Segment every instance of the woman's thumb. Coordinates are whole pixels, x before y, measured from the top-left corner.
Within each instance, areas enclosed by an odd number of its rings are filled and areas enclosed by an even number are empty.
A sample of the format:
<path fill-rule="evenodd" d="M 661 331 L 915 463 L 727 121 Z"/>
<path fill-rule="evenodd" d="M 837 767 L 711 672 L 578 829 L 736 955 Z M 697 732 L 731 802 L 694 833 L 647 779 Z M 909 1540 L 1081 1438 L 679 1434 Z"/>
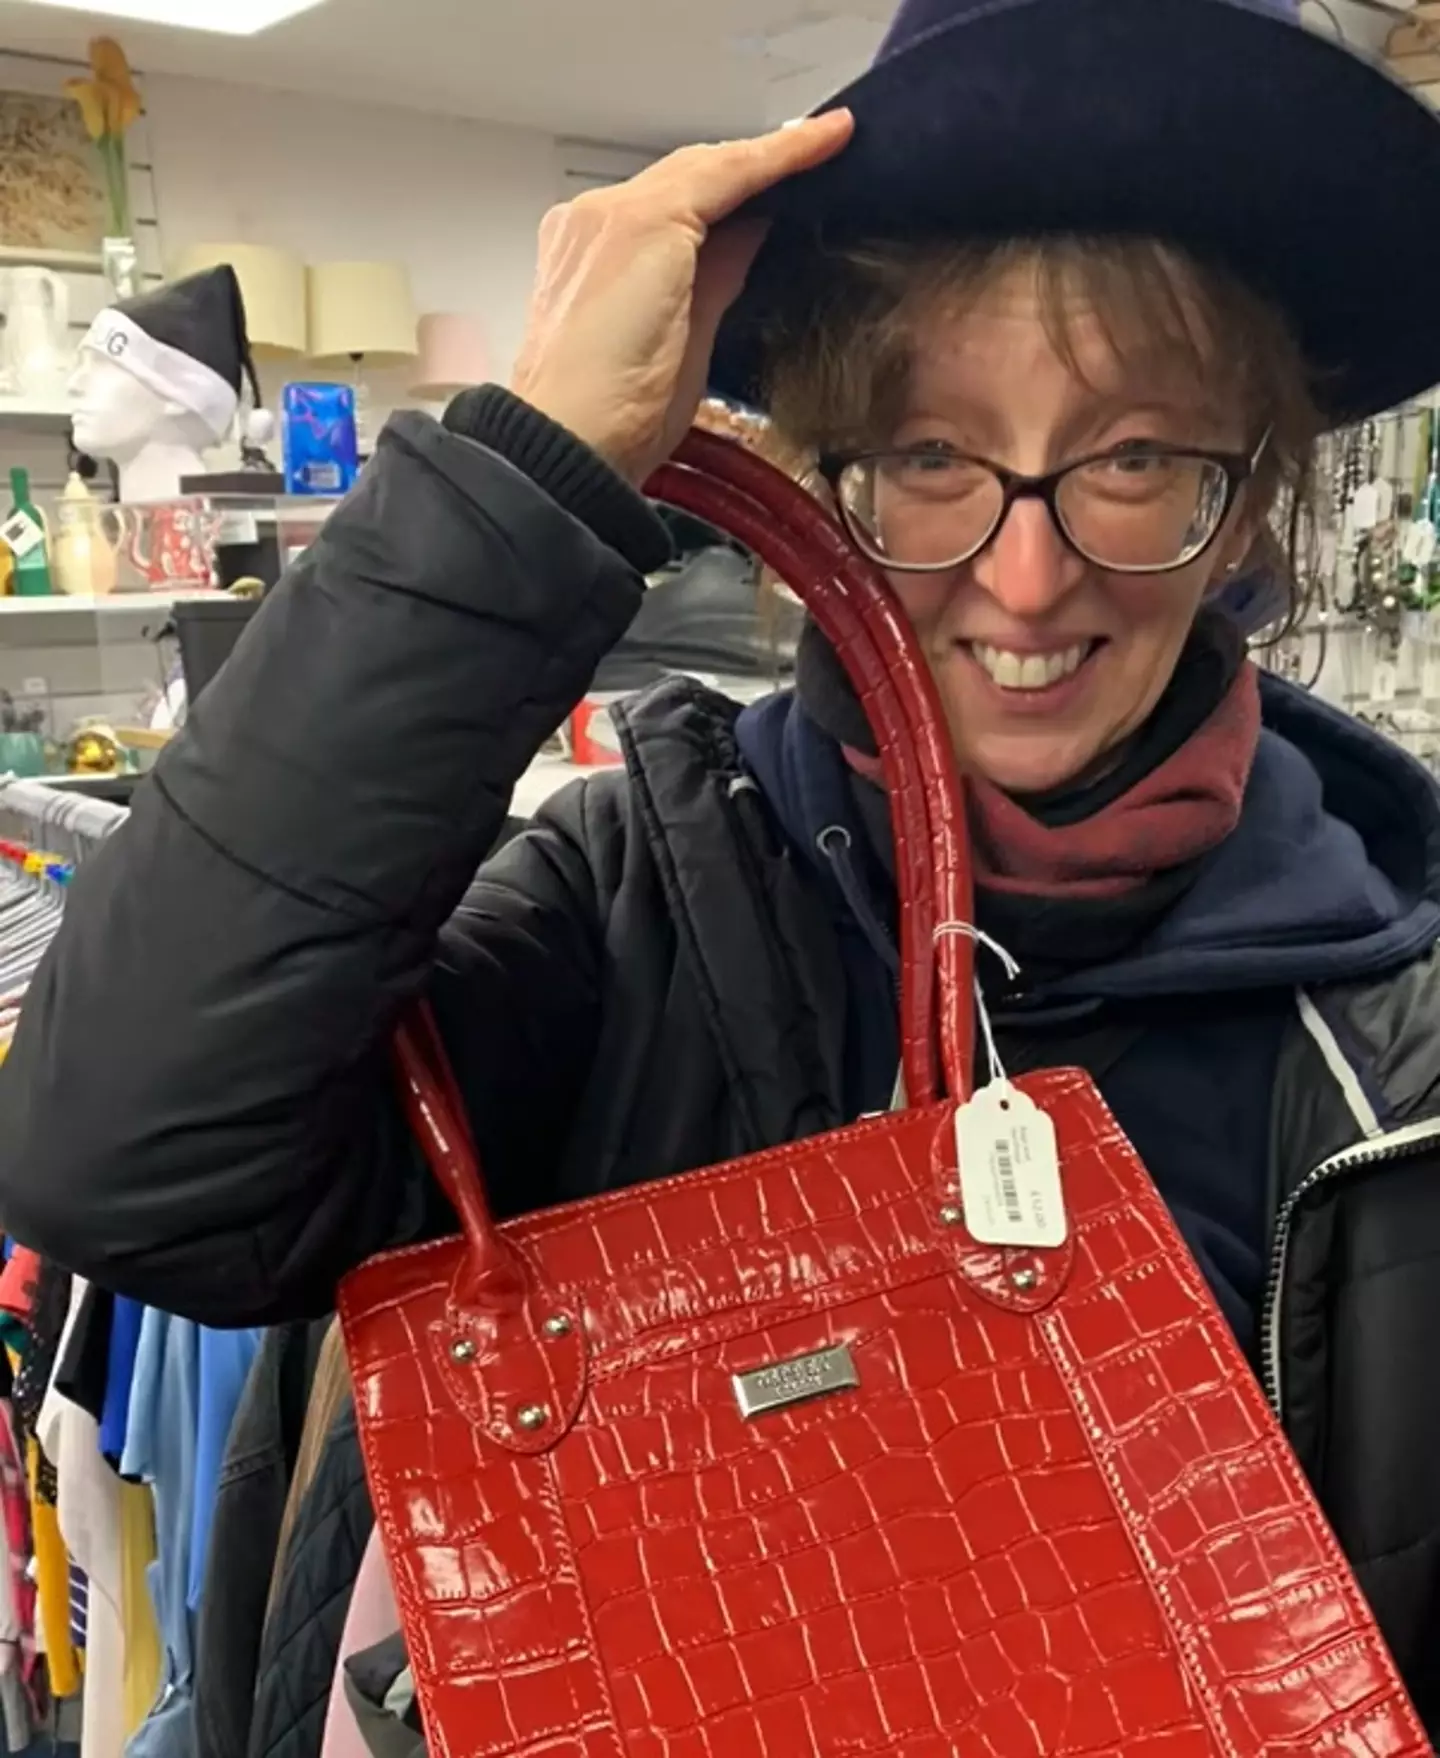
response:
<path fill-rule="evenodd" d="M 706 391 L 717 331 L 723 316 L 739 294 L 768 230 L 768 221 L 744 220 L 724 224 L 711 233 L 700 247 L 692 296 L 689 332 L 670 413 L 668 440 L 672 446 L 682 437 Z"/>
<path fill-rule="evenodd" d="M 707 364 L 721 320 L 739 294 L 769 231 L 769 221 L 748 218 L 720 225 L 705 239 L 699 250 L 691 307 L 691 341 L 702 341 Z"/>

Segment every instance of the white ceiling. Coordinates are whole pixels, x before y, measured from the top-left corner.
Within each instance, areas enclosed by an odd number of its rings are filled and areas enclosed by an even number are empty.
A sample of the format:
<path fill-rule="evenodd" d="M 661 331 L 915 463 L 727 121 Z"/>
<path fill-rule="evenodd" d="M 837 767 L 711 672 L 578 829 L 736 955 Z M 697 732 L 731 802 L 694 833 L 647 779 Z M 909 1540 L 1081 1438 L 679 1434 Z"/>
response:
<path fill-rule="evenodd" d="M 594 140 L 653 145 L 751 132 L 802 112 L 863 67 L 876 47 L 896 0 L 406 0 L 331 0 L 254 38 L 240 39 L 158 28 L 0 0 L 0 49 L 74 56 L 97 29 L 118 35 L 136 68 L 387 103 L 526 126 Z"/>

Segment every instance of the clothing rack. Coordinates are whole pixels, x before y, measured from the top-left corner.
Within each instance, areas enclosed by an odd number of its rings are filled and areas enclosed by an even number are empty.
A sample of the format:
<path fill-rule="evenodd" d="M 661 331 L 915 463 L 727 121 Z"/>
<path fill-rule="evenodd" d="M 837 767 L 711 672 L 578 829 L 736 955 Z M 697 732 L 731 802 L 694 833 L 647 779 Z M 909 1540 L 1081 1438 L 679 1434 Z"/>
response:
<path fill-rule="evenodd" d="M 408 1670 L 387 1573 L 373 1530 L 338 1332 L 331 1322 L 220 1332 L 104 1292 L 14 1241 L 2 1242 L 0 1273 L 0 1758 L 119 1758 L 205 1750 L 244 1751 L 252 1725 L 262 1741 L 303 1701 L 308 1748 L 353 1752 L 359 1735 L 339 1665 L 342 1655 L 394 1640 L 396 1677 Z M 128 817 L 127 808 L 35 781 L 0 777 L 0 1058 L 23 1010 L 26 989 L 62 919 L 70 879 Z M 376 1714 L 390 1732 L 411 1702 L 391 1680 Z M 346 1606 L 345 1629 L 327 1607 Z"/>
<path fill-rule="evenodd" d="M 137 1467 L 130 1481 L 120 1476 L 120 1444 L 111 1460 L 100 1453 L 99 1404 L 93 1414 L 71 1401 L 61 1359 L 71 1340 L 95 1334 L 98 1292 L 9 1239 L 0 1266 L 0 1500 L 5 1510 L 3 1575 L 11 1590 L 0 1594 L 0 1752 L 52 1752 L 63 1758 L 123 1758 L 126 1741 L 145 1721 L 168 1681 L 161 1631 L 141 1585 L 156 1559 L 154 1496 L 143 1432 L 136 1426 Z M 70 880 L 129 814 L 123 807 L 31 780 L 0 779 L 0 1053 L 7 1052 L 31 977 L 60 923 Z"/>
<path fill-rule="evenodd" d="M 10 779 L 0 782 L 0 837 L 47 852 L 80 867 L 129 815 L 127 809 L 105 801 L 55 788 L 33 780 Z"/>

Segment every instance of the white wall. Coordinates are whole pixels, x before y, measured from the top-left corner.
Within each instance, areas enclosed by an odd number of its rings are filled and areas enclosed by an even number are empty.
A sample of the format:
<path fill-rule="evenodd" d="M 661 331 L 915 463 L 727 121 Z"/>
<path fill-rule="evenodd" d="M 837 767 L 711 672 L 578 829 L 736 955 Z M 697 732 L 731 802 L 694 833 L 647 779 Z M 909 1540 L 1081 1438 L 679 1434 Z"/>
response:
<path fill-rule="evenodd" d="M 551 136 L 376 106 L 152 75 L 145 86 L 162 246 L 170 257 L 187 243 L 220 240 L 276 244 L 309 260 L 386 257 L 409 264 L 418 308 L 476 311 L 492 336 L 496 373 L 505 374 L 519 342 L 539 220 L 559 195 L 562 179 L 560 152 Z"/>

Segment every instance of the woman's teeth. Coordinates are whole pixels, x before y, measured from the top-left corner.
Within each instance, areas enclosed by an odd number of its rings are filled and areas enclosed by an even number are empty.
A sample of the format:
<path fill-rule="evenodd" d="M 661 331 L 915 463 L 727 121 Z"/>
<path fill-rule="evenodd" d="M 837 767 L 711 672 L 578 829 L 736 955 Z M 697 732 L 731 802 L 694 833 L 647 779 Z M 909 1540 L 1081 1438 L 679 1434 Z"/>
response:
<path fill-rule="evenodd" d="M 1015 652 L 991 646 L 972 643 L 969 650 L 977 662 L 997 685 L 1005 689 L 1038 690 L 1049 687 L 1075 672 L 1091 650 L 1089 642 L 1044 654 Z"/>

